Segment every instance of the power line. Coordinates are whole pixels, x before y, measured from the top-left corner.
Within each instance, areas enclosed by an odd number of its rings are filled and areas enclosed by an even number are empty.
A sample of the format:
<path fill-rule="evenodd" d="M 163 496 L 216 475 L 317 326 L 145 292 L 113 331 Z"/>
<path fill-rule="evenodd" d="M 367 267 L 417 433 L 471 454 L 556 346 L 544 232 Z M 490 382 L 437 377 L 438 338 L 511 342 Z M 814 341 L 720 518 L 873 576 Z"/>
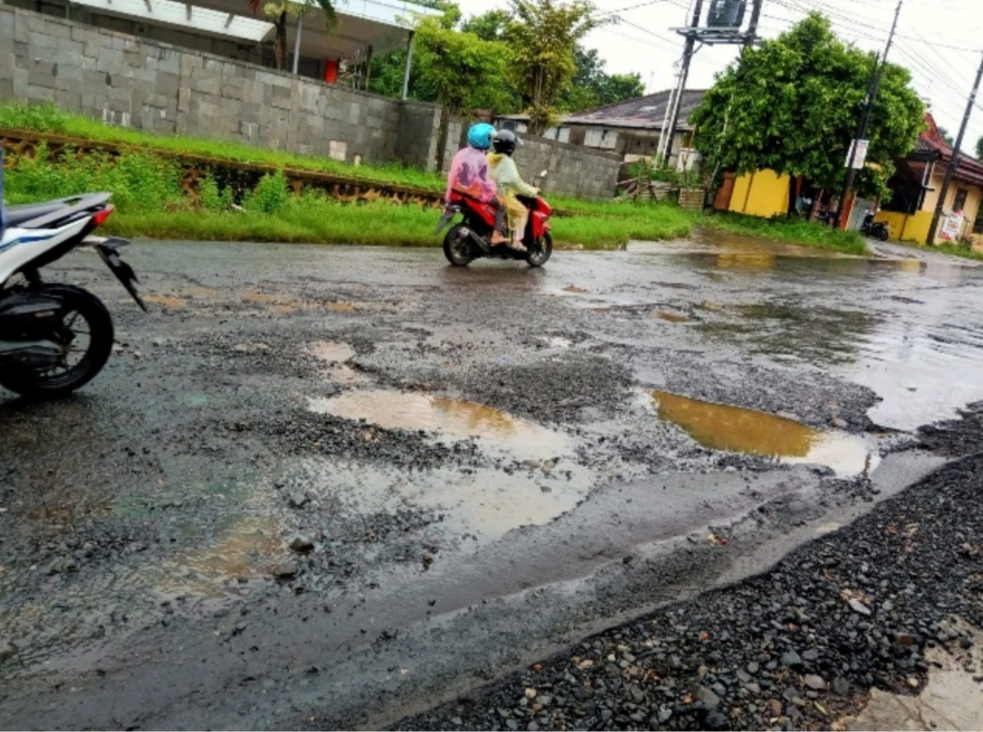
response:
<path fill-rule="evenodd" d="M 684 9 L 687 7 L 677 0 L 647 0 L 649 1 L 618 9 L 603 12 L 594 17 L 598 18 L 602 18 L 610 15 L 614 15 L 665 2 Z"/>

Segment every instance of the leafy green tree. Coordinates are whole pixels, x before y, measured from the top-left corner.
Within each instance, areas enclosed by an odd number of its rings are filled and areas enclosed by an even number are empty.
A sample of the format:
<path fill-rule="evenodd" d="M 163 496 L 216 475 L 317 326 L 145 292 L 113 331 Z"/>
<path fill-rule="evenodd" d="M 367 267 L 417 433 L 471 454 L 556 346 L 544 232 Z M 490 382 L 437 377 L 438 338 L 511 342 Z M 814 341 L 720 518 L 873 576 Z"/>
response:
<path fill-rule="evenodd" d="M 977 141 L 975 148 L 975 152 L 977 160 L 983 161 L 983 137 L 980 137 Z"/>
<path fill-rule="evenodd" d="M 954 145 L 954 139 L 950 132 L 946 128 L 939 126 L 938 131 L 940 136 L 945 143 L 951 146 Z"/>
<path fill-rule="evenodd" d="M 487 41 L 501 41 L 505 39 L 505 32 L 509 22 L 509 12 L 502 10 L 490 10 L 480 15 L 471 17 L 463 23 L 461 31 L 473 33 L 481 39 Z"/>
<path fill-rule="evenodd" d="M 597 49 L 588 50 L 578 45 L 574 52 L 576 72 L 571 82 L 561 93 L 558 106 L 565 111 L 574 112 L 623 101 L 644 95 L 645 88 L 639 74 L 607 74 L 604 69 L 605 61 L 600 58 Z"/>
<path fill-rule="evenodd" d="M 254 15 L 261 13 L 275 25 L 276 29 L 274 48 L 275 63 L 278 70 L 284 70 L 286 63 L 287 29 L 287 19 L 300 17 L 318 7 L 325 13 L 327 29 L 331 31 L 337 24 L 337 18 L 333 0 L 249 0 L 249 6 Z"/>
<path fill-rule="evenodd" d="M 425 18 L 417 27 L 415 38 L 415 50 L 419 59 L 420 84 L 432 90 L 437 102 L 443 106 L 438 141 L 438 166 L 442 167 L 448 132 L 450 115 L 457 115 L 474 108 L 504 109 L 510 104 L 511 89 L 504 83 L 509 55 L 508 48 L 502 43 L 482 40 L 473 33 L 464 33 L 446 28 L 435 18 Z"/>
<path fill-rule="evenodd" d="M 836 39 L 829 22 L 821 13 L 813 13 L 793 28 L 756 49 L 747 49 L 738 62 L 719 75 L 716 82 L 690 120 L 698 129 L 697 145 L 712 165 L 741 174 L 769 168 L 781 174 L 805 177 L 810 183 L 826 190 L 838 190 L 844 182 L 847 155 L 877 58 Z M 894 161 L 910 152 L 924 123 L 924 105 L 911 86 L 911 74 L 901 66 L 887 63 L 872 118 L 868 161 L 877 167 L 866 167 L 858 177 L 857 188 L 862 194 L 887 193 L 886 183 L 894 170 Z"/>
<path fill-rule="evenodd" d="M 510 0 L 513 14 L 506 29 L 505 38 L 512 53 L 511 68 L 518 87 L 522 90 L 530 119 L 530 131 L 537 135 L 555 122 L 557 115 L 556 105 L 562 92 L 574 79 L 577 69 L 574 55 L 579 42 L 585 35 L 605 22 L 594 17 L 594 5 L 588 0 L 574 0 L 569 3 L 559 3 L 552 0 Z"/>
<path fill-rule="evenodd" d="M 401 48 L 389 54 L 376 56 L 372 59 L 369 90 L 379 94 L 394 97 L 401 97 L 405 71 L 407 49 Z M 433 74 L 423 67 L 428 62 L 428 58 L 420 59 L 418 41 L 415 47 L 408 92 L 409 97 L 419 101 L 438 102 L 438 93 L 431 82 Z M 458 5 L 450 0 L 414 0 L 414 4 L 443 12 L 436 22 L 445 30 L 454 30 L 461 21 L 462 13 Z M 408 18 L 419 23 L 420 18 Z"/>

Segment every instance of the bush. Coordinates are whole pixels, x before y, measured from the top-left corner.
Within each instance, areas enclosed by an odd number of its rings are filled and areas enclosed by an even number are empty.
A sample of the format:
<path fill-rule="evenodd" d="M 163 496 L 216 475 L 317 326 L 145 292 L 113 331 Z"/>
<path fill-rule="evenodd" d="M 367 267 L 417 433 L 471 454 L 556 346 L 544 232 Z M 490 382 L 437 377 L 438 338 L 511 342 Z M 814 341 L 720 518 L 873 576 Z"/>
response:
<path fill-rule="evenodd" d="M 214 212 L 221 212 L 229 210 L 233 202 L 232 188 L 228 187 L 220 190 L 216 181 L 212 175 L 208 173 L 208 176 L 200 182 L 198 191 L 201 206 L 204 210 Z"/>
<path fill-rule="evenodd" d="M 274 173 L 267 173 L 260 180 L 253 191 L 248 194 L 244 201 L 244 209 L 251 211 L 255 211 L 268 214 L 274 214 L 284 209 L 290 200 L 290 194 L 286 178 L 281 169 Z"/>
<path fill-rule="evenodd" d="M 19 199 L 44 200 L 67 197 L 89 192 L 106 191 L 112 193 L 114 202 L 121 212 L 140 213 L 165 210 L 169 207 L 184 205 L 178 166 L 148 153 L 123 153 L 115 157 L 103 152 L 89 152 L 80 156 L 74 148 L 66 147 L 53 157 L 45 143 L 37 147 L 34 157 L 22 156 L 13 161 L 6 173 L 6 187 L 17 192 Z"/>

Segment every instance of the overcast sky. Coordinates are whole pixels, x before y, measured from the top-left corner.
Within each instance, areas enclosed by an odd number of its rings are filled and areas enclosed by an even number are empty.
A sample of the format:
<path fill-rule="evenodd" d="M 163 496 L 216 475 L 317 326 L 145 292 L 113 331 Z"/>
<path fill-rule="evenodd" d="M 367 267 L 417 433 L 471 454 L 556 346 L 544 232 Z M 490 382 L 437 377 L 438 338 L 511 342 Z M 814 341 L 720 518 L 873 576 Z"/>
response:
<path fill-rule="evenodd" d="M 980 0 L 904 0 L 896 37 L 888 59 L 911 69 L 916 90 L 927 100 L 939 124 L 956 136 L 983 52 L 983 5 Z M 640 72 L 649 93 L 671 87 L 684 40 L 670 29 L 687 24 L 693 0 L 594 0 L 601 13 L 617 11 L 622 22 L 592 32 L 585 45 L 598 49 L 609 73 Z M 765 0 L 759 34 L 773 38 L 812 10 L 822 10 L 832 21 L 839 38 L 865 49 L 883 52 L 898 0 Z M 723 69 L 736 55 L 735 47 L 704 47 L 695 56 L 687 88 L 705 88 L 713 84 L 714 73 Z M 983 94 L 971 118 L 963 148 L 972 154 L 977 140 L 983 135 Z M 507 0 L 458 0 L 465 16 L 508 5 Z"/>

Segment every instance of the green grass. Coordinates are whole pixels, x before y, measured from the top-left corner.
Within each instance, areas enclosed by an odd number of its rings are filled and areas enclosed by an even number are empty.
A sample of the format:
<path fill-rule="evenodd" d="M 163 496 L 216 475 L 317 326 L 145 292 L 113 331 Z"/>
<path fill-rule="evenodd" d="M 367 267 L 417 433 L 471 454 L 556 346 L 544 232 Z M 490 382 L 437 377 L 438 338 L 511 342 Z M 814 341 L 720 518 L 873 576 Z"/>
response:
<path fill-rule="evenodd" d="M 767 219 L 736 214 L 719 212 L 711 214 L 695 214 L 692 220 L 694 225 L 740 235 L 759 237 L 781 242 L 806 246 L 849 254 L 862 255 L 869 253 L 866 241 L 859 233 L 836 230 L 830 227 L 797 219 L 788 220 L 783 218 Z"/>
<path fill-rule="evenodd" d="M 262 164 L 327 173 L 370 181 L 439 190 L 443 189 L 444 181 L 436 174 L 395 164 L 353 166 L 327 158 L 302 156 L 239 143 L 180 136 L 160 136 L 136 130 L 111 126 L 99 121 L 63 111 L 51 104 L 35 106 L 9 103 L 0 105 L 0 128 L 23 130 L 83 139 L 91 141 L 142 148 L 148 151 L 181 155 L 194 155 L 243 163 Z"/>
<path fill-rule="evenodd" d="M 109 219 L 106 232 L 125 237 L 180 240 L 245 241 L 410 246 L 439 246 L 443 238 L 432 233 L 439 218 L 439 211 L 379 202 L 362 205 L 345 204 L 321 196 L 307 195 L 300 199 L 291 199 L 275 211 L 264 212 L 255 208 L 238 213 L 190 210 L 180 210 L 169 212 L 121 212 Z M 620 249 L 631 239 L 662 239 L 688 236 L 691 225 L 678 210 L 666 206 L 656 217 L 618 222 L 588 216 L 554 220 L 554 242 L 559 248 L 575 246 L 591 249 Z"/>
<path fill-rule="evenodd" d="M 93 190 L 111 190 L 119 212 L 110 220 L 113 233 L 136 238 L 191 239 L 439 246 L 441 239 L 431 232 L 439 216 L 437 211 L 382 203 L 346 205 L 309 192 L 299 200 L 289 193 L 283 173 L 269 174 L 241 201 L 244 213 L 231 214 L 232 191 L 220 189 L 211 176 L 200 184 L 197 201 L 189 201 L 181 189 L 181 172 L 174 155 L 191 153 L 230 161 L 300 168 L 375 181 L 441 190 L 445 182 L 436 174 L 395 166 L 350 166 L 329 159 L 297 156 L 242 144 L 180 137 L 164 137 L 110 126 L 48 106 L 0 105 L 0 126 L 125 145 L 135 148 L 117 155 L 96 151 L 81 156 L 65 147 L 53 161 L 42 143 L 33 157 L 23 156 L 7 161 L 6 188 L 9 203 L 22 203 L 62 197 Z M 732 214 L 705 215 L 683 211 L 673 204 L 614 200 L 590 202 L 550 195 L 548 182 L 546 195 L 555 207 L 567 215 L 552 218 L 555 244 L 590 249 L 618 249 L 631 240 L 664 240 L 688 237 L 695 226 L 853 254 L 866 254 L 866 244 L 858 234 L 841 232 L 801 221 L 767 220 Z M 977 258 L 981 256 L 955 247 L 952 253 Z"/>

